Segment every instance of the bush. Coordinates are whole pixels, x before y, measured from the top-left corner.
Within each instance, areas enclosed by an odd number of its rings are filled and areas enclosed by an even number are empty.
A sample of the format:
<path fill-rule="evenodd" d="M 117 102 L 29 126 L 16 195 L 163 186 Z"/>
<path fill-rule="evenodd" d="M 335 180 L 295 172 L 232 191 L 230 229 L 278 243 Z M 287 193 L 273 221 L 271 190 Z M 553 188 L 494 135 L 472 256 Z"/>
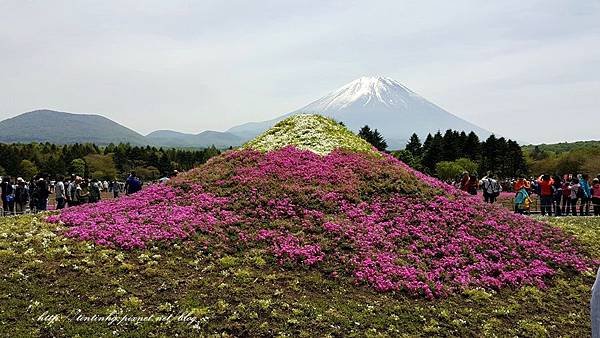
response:
<path fill-rule="evenodd" d="M 462 173 L 466 171 L 470 173 L 477 173 L 478 164 L 468 159 L 464 158 L 460 158 L 454 161 L 443 161 L 436 164 L 436 176 L 442 180 L 450 180 L 455 178 Z"/>

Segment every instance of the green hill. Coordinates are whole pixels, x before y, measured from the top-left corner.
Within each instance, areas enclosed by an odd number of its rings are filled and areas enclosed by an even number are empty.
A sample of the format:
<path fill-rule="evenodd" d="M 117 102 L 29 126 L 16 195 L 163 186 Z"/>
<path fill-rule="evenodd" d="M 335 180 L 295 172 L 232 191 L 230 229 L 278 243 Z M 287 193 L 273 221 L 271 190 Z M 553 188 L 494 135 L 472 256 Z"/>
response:
<path fill-rule="evenodd" d="M 544 152 L 552 152 L 558 154 L 575 150 L 582 149 L 600 149 L 600 141 L 579 141 L 575 142 L 566 142 L 553 144 L 549 144 L 527 145 L 522 147 L 526 151 L 531 152 L 537 147 L 539 151 Z"/>
<path fill-rule="evenodd" d="M 111 120 L 99 115 L 76 114 L 47 110 L 35 110 L 0 122 L 0 142 L 9 143 L 49 142 L 56 144 L 93 143 L 100 145 L 106 145 L 110 143 L 130 143 L 134 145 L 145 145 L 149 143 L 144 136 Z"/>

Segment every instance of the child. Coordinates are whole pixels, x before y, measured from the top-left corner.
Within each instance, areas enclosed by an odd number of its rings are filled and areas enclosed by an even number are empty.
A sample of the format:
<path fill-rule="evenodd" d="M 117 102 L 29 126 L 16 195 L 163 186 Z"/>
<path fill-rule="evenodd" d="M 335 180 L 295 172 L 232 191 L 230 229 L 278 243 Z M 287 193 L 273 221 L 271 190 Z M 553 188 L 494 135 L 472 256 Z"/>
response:
<path fill-rule="evenodd" d="M 529 197 L 529 195 L 525 187 L 521 187 L 521 189 L 517 192 L 514 203 L 515 203 L 515 213 L 519 213 L 522 214 L 529 211 L 531 201 Z"/>

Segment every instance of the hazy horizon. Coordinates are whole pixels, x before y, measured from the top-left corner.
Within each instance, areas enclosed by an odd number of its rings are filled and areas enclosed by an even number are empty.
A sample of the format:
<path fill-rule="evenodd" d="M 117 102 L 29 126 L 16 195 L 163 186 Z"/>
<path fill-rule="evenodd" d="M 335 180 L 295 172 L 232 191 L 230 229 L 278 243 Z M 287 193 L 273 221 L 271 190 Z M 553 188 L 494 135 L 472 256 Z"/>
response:
<path fill-rule="evenodd" d="M 249 3 L 241 1 L 221 2 L 160 1 L 46 2 L 0 1 L 0 75 L 0 120 L 38 109 L 102 115 L 145 135 L 152 131 L 164 129 L 193 133 L 209 130 L 223 131 L 246 122 L 267 120 L 295 110 L 361 76 L 388 76 L 453 114 L 502 136 L 534 143 L 547 143 L 599 139 L 600 69 L 600 1 L 510 1 L 491 3 L 468 1 L 445 2 L 439 1 L 324 2 L 308 1 L 298 3 L 271 1 Z"/>

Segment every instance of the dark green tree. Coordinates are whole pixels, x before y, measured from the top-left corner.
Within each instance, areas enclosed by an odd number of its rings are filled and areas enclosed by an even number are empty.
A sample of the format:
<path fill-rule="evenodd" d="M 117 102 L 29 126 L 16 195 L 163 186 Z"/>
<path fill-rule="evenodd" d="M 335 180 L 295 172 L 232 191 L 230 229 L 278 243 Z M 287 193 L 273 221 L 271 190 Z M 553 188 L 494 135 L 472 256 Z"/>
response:
<path fill-rule="evenodd" d="M 423 147 L 419 138 L 417 134 L 413 133 L 410 139 L 405 148 L 405 150 L 409 152 L 413 157 L 417 157 L 421 156 L 423 148 Z"/>
<path fill-rule="evenodd" d="M 426 151 L 424 152 L 423 157 L 421 162 L 423 166 L 425 171 L 432 174 L 435 172 L 435 168 L 436 164 L 442 160 L 443 142 L 443 136 L 439 130 L 431 139 L 429 143 Z"/>
<path fill-rule="evenodd" d="M 481 143 L 479 138 L 472 130 L 467 136 L 463 146 L 463 157 L 468 158 L 474 161 L 479 161 L 481 158 Z"/>
<path fill-rule="evenodd" d="M 163 176 L 167 176 L 173 171 L 173 167 L 168 155 L 163 153 L 160 158 L 159 161 L 157 168 Z"/>
<path fill-rule="evenodd" d="M 377 129 L 371 130 L 367 124 L 362 128 L 361 128 L 358 134 L 360 137 L 364 139 L 380 151 L 385 151 L 387 147 L 387 143 L 383 137 Z"/>

